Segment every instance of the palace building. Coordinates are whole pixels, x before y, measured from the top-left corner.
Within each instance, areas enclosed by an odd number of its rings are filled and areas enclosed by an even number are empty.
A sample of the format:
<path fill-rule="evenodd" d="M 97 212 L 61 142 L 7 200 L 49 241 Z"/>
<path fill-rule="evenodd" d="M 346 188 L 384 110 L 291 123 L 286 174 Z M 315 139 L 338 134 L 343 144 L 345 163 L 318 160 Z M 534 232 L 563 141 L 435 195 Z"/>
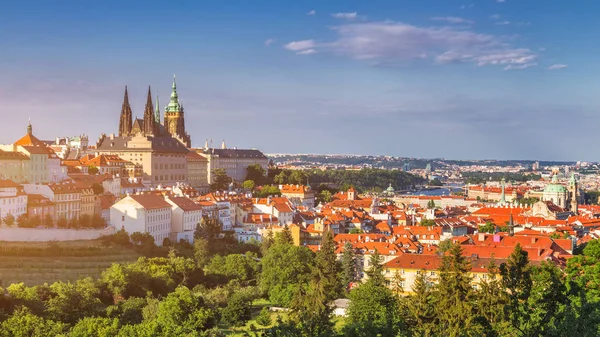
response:
<path fill-rule="evenodd" d="M 175 77 L 172 86 L 172 91 L 169 104 L 165 107 L 163 124 L 161 123 L 158 98 L 154 109 L 150 86 L 148 90 L 147 99 L 142 119 L 132 118 L 132 111 L 129 101 L 128 92 L 126 86 L 120 117 L 118 135 L 102 135 L 96 144 L 96 155 L 116 155 L 125 160 L 142 167 L 142 181 L 144 185 L 153 187 L 174 185 L 178 182 L 187 182 L 187 156 L 192 141 L 185 129 L 184 110 L 177 95 Z"/>

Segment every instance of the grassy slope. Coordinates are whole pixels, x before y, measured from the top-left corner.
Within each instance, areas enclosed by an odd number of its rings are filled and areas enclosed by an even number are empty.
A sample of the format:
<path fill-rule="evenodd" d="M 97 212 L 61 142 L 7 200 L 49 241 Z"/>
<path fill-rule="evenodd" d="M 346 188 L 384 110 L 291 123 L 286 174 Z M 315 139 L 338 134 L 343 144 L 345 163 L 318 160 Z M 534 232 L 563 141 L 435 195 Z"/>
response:
<path fill-rule="evenodd" d="M 98 240 L 81 240 L 79 241 L 55 242 L 46 243 L 36 242 L 27 243 L 23 242 L 0 242 L 0 286 L 6 287 L 12 283 L 24 282 L 28 286 L 50 283 L 60 280 L 65 281 L 70 281 L 89 276 L 96 277 L 113 263 L 118 262 L 132 262 L 138 258 L 139 254 L 132 250 L 119 247 L 103 247 Z M 40 249 L 49 247 L 53 248 L 40 255 Z"/>

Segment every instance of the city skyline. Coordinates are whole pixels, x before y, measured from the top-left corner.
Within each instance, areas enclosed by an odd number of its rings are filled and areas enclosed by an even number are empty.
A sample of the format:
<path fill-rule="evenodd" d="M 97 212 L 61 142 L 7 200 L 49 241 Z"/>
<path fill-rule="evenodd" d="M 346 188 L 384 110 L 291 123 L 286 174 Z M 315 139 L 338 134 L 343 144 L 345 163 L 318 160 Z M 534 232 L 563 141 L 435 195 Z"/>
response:
<path fill-rule="evenodd" d="M 176 73 L 180 98 L 186 109 L 186 126 L 196 147 L 203 147 L 205 139 L 213 139 L 217 148 L 223 138 L 230 147 L 258 148 L 267 153 L 344 153 L 427 158 L 576 160 L 597 161 L 597 154 L 587 150 L 586 144 L 593 144 L 598 118 L 597 80 L 592 76 L 598 65 L 593 62 L 594 48 L 586 42 L 597 34 L 592 10 L 577 10 L 558 0 L 529 5 L 517 0 L 464 1 L 382 2 L 376 6 L 356 1 L 306 1 L 282 5 L 275 1 L 202 3 L 182 2 L 175 5 L 108 2 L 82 4 L 70 1 L 54 4 L 35 1 L 9 3 L 3 6 L 7 18 L 0 24 L 0 37 L 5 47 L 0 54 L 0 101 L 4 107 L 0 143 L 10 143 L 24 135 L 29 116 L 40 139 L 87 133 L 93 143 L 100 133 L 117 133 L 123 90 L 127 84 L 134 117 L 142 117 L 148 84 L 160 98 L 162 111 L 169 98 L 172 74 Z"/>

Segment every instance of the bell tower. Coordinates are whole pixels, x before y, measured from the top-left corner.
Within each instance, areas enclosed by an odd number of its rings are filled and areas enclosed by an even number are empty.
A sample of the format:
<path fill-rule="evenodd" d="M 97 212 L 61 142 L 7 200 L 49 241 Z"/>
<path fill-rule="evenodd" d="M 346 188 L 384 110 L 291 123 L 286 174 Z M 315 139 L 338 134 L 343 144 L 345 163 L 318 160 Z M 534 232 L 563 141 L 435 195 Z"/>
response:
<path fill-rule="evenodd" d="M 185 128 L 184 109 L 178 98 L 175 75 L 173 78 L 172 91 L 169 102 L 165 109 L 164 116 L 164 127 L 166 132 L 177 138 L 188 147 L 191 147 L 191 141 L 190 136 L 186 132 Z"/>
<path fill-rule="evenodd" d="M 570 211 L 576 214 L 578 213 L 578 184 L 574 174 L 573 172 L 569 181 L 568 189 L 570 200 Z"/>

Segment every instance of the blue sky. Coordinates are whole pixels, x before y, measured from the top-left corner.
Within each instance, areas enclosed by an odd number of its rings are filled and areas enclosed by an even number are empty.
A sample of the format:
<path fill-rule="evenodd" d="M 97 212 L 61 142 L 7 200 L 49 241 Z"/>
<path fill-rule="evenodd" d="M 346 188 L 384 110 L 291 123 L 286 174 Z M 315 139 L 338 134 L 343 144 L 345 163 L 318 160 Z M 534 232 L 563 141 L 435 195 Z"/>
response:
<path fill-rule="evenodd" d="M 102 132 L 116 132 L 124 87 L 128 84 L 133 113 L 142 116 L 148 84 L 160 97 L 162 106 L 167 103 L 172 74 L 177 74 L 179 95 L 186 109 L 186 124 L 195 146 L 202 146 L 208 137 L 218 146 L 224 138 L 229 146 L 258 148 L 268 153 L 350 153 L 421 157 L 571 160 L 598 160 L 596 129 L 600 126 L 600 63 L 597 56 L 599 29 L 595 21 L 600 4 L 592 1 L 569 2 L 562 0 L 516 0 L 272 1 L 62 1 L 16 1 L 3 3 L 0 25 L 0 103 L 1 107 L 0 143 L 12 142 L 24 133 L 28 116 L 32 119 L 35 134 L 45 139 L 85 133 L 94 139 Z"/>

